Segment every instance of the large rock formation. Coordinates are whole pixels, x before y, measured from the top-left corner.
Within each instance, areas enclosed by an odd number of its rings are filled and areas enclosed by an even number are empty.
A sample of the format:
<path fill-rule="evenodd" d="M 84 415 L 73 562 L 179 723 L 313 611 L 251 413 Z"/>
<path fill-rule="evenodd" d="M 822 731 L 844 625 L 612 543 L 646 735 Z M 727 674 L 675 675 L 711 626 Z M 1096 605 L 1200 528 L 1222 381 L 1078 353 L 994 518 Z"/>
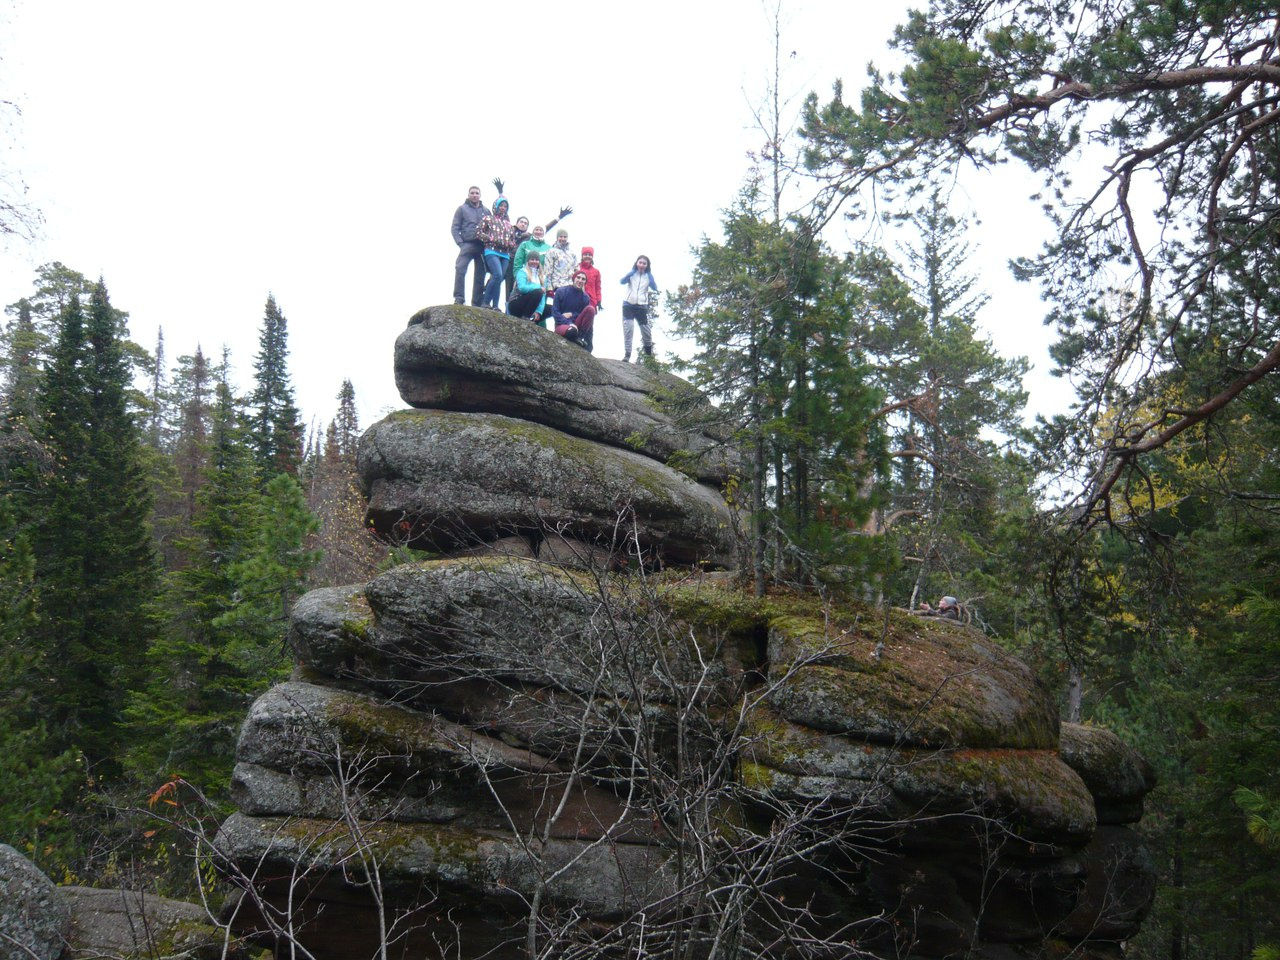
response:
<path fill-rule="evenodd" d="M 1152 779 L 1146 763 L 1107 731 L 1059 724 L 1052 701 L 1025 665 L 965 626 L 795 594 L 755 599 L 704 565 L 728 560 L 730 516 L 717 491 L 715 433 L 683 430 L 658 400 L 688 389 L 589 355 L 530 325 L 464 307 L 419 313 L 396 346 L 397 380 L 407 401 L 431 408 L 393 415 L 369 430 L 359 452 L 375 529 L 439 554 L 355 586 L 314 591 L 296 604 L 289 636 L 299 669 L 255 704 L 242 731 L 232 793 L 239 809 L 217 838 L 230 872 L 249 878 L 237 921 L 283 943 L 293 938 L 328 958 L 368 956 L 379 939 L 422 956 L 619 955 L 707 954 L 714 942 L 740 956 L 1115 957 L 1151 906 L 1152 867 L 1132 830 Z M 687 450 L 698 481 L 661 462 Z"/>

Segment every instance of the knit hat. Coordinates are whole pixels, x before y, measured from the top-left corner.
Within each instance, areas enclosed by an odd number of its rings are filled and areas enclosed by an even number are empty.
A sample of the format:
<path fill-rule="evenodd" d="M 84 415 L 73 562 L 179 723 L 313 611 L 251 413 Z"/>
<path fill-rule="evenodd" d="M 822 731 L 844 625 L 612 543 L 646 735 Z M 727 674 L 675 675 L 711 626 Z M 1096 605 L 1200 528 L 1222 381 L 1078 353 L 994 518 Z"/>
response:
<path fill-rule="evenodd" d="M 594 248 L 589 246 L 584 246 L 581 252 L 581 256 L 584 257 L 590 256 L 594 259 Z"/>

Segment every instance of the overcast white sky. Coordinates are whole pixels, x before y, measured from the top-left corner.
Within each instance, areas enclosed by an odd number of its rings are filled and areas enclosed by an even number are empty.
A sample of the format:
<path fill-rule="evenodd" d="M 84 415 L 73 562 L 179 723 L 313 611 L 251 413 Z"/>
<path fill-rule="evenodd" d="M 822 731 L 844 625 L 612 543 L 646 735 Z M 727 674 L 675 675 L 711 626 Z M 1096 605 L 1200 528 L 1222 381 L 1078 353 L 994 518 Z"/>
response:
<path fill-rule="evenodd" d="M 129 312 L 132 337 L 150 349 L 163 327 L 169 364 L 200 344 L 212 358 L 229 345 L 240 389 L 249 387 L 265 299 L 272 292 L 289 321 L 292 379 L 305 417 L 322 425 L 332 417 L 341 380 L 353 380 L 364 426 L 402 405 L 392 382 L 392 344 L 414 310 L 451 300 L 454 248 L 448 225 L 469 184 L 479 183 L 491 202 L 493 176 L 503 176 L 513 212 L 545 223 L 564 202 L 576 209 L 564 222 L 574 246 L 593 245 L 604 277 L 605 311 L 598 320 L 597 355 L 621 357 L 618 280 L 640 252 L 650 256 L 660 285 L 670 291 L 689 279 L 694 243 L 718 230 L 719 211 L 731 203 L 763 135 L 753 129 L 750 104 L 763 97 L 772 63 L 772 22 L 757 0 L 651 0 L 642 4 L 449 3 L 232 0 L 214 6 L 155 0 L 0 0 L 0 96 L 22 110 L 4 134 L 2 161 L 20 174 L 46 222 L 38 242 L 0 250 L 0 305 L 30 293 L 35 267 L 52 259 L 107 282 L 114 305 Z M 982 219 L 973 268 L 993 298 L 981 319 L 1003 353 L 1032 358 L 1032 409 L 1060 413 L 1069 401 L 1065 383 L 1050 379 L 1037 291 L 1013 284 L 1005 265 L 1009 257 L 1037 249 L 1044 227 L 1024 188 L 1007 172 L 971 184 L 956 203 L 971 199 Z M 868 62 L 887 63 L 886 42 L 909 5 L 901 0 L 784 0 L 785 92 L 827 94 L 838 76 L 855 96 Z M 659 350 L 672 348 L 664 316 L 658 327 Z"/>

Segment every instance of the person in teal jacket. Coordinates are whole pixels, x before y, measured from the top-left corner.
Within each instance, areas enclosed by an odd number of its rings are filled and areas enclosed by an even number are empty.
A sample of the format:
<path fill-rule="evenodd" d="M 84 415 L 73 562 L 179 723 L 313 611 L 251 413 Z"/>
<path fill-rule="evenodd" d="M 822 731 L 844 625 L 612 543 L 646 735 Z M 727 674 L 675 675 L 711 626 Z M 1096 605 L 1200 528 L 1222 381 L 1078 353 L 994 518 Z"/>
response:
<path fill-rule="evenodd" d="M 512 316 L 529 319 L 538 324 L 542 325 L 546 296 L 541 270 L 541 256 L 537 251 L 528 252 L 524 265 L 515 274 L 515 295 L 508 300 L 507 311 Z"/>

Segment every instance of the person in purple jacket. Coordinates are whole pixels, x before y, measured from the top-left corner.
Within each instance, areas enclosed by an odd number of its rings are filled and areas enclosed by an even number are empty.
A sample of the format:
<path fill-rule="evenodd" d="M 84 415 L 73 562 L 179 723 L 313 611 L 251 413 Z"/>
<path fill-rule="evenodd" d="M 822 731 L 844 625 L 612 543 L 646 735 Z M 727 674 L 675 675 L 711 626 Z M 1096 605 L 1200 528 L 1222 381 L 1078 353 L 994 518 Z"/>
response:
<path fill-rule="evenodd" d="M 580 270 L 575 272 L 571 285 L 559 287 L 555 290 L 551 308 L 556 333 L 577 344 L 589 352 L 593 352 L 593 327 L 596 310 L 585 290 L 587 274 Z"/>

